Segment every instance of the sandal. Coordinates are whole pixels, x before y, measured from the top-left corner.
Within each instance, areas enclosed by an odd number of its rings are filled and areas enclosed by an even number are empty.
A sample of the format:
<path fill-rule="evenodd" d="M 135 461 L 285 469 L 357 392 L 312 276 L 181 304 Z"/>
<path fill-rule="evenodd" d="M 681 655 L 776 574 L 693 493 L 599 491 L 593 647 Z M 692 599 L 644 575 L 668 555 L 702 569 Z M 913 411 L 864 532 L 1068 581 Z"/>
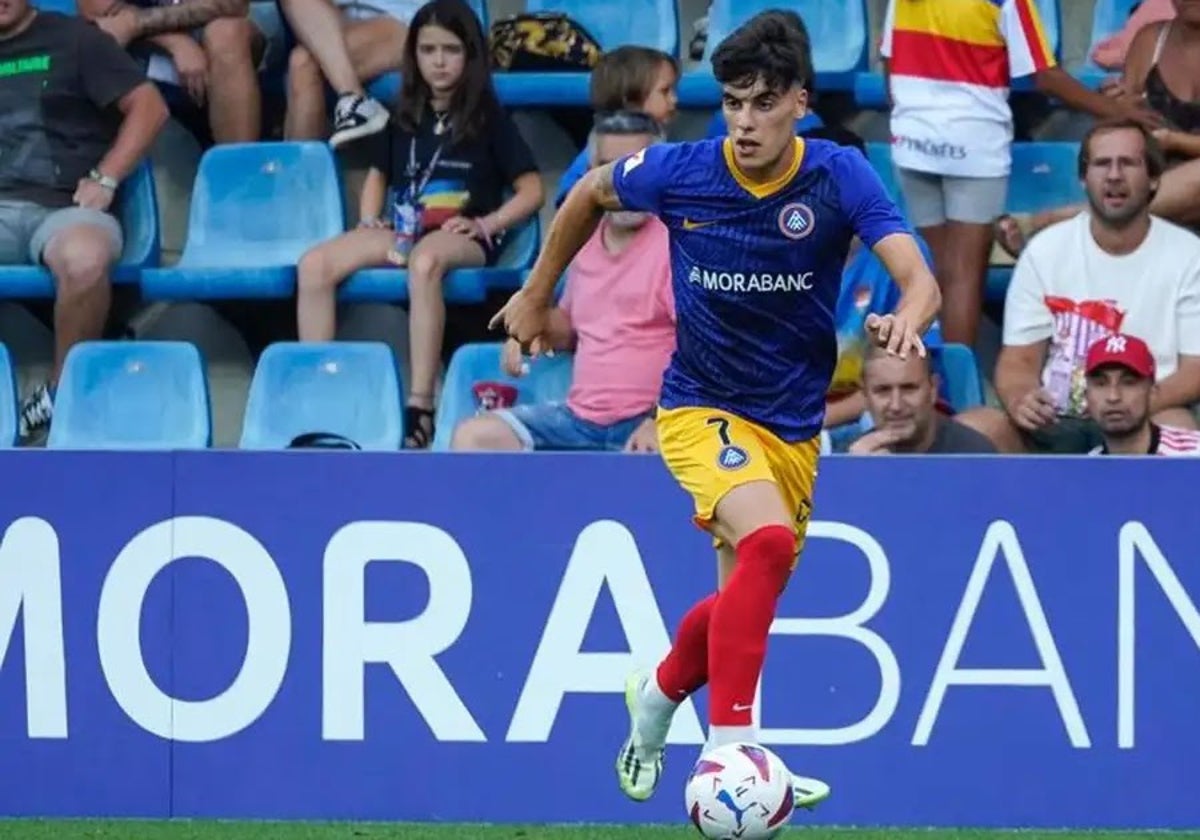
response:
<path fill-rule="evenodd" d="M 997 248 L 1002 252 L 1002 256 L 993 252 L 991 264 L 1010 264 L 1016 261 L 1026 246 L 1029 234 L 1029 221 L 1028 217 L 1019 218 L 1011 214 L 1005 213 L 998 218 L 993 224 L 993 231 Z"/>
<path fill-rule="evenodd" d="M 428 449 L 435 435 L 434 417 L 435 415 L 432 409 L 409 405 L 405 409 L 405 423 L 406 433 L 404 443 L 404 449 Z"/>

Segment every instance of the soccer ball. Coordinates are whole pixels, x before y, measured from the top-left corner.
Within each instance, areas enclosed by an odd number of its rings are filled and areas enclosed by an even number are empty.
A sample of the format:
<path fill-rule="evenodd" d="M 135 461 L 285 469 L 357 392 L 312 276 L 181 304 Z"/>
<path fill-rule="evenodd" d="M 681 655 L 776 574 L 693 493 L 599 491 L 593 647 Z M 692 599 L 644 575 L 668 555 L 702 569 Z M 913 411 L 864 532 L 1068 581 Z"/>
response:
<path fill-rule="evenodd" d="M 768 840 L 777 836 L 789 822 L 794 808 L 793 784 L 791 774 L 778 756 L 760 745 L 738 743 L 719 747 L 703 754 L 697 762 L 686 785 L 685 798 L 689 818 L 703 836 L 712 840 Z"/>

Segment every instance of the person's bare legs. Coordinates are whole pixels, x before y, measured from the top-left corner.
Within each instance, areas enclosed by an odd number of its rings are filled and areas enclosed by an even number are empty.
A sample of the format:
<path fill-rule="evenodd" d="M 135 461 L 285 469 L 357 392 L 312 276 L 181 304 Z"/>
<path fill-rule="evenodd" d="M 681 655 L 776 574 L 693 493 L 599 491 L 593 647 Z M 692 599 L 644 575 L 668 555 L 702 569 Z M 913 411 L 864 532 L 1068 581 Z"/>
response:
<path fill-rule="evenodd" d="M 365 96 L 365 90 L 351 63 L 343 33 L 345 21 L 341 11 L 328 0 L 279 0 L 279 6 L 295 34 L 296 40 L 312 54 L 324 77 L 339 95 L 351 94 Z"/>
<path fill-rule="evenodd" d="M 263 47 L 263 36 L 248 17 L 221 17 L 210 22 L 202 29 L 202 43 L 209 62 L 209 122 L 215 143 L 256 142 L 261 138 L 261 93 L 257 74 L 255 57 Z"/>
<path fill-rule="evenodd" d="M 302 256 L 297 266 L 297 319 L 299 340 L 313 342 L 334 340 L 336 333 L 336 289 L 350 274 L 359 269 L 387 264 L 387 252 L 392 246 L 394 239 L 392 232 L 386 229 L 364 228 L 349 232 L 314 247 Z"/>
<path fill-rule="evenodd" d="M 944 226 L 941 254 L 934 252 L 935 269 L 943 295 L 941 326 L 944 341 L 974 346 L 982 311 L 986 273 L 992 244 L 992 225 L 949 221 Z"/>

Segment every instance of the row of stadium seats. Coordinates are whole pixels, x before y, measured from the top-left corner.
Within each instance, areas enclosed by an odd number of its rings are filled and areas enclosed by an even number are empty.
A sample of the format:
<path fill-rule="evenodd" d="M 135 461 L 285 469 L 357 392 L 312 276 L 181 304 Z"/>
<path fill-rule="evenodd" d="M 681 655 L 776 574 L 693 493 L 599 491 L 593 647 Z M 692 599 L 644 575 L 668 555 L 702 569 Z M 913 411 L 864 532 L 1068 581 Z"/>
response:
<path fill-rule="evenodd" d="M 121 188 L 120 213 L 126 232 L 126 248 L 113 281 L 139 284 L 145 300 L 197 300 L 288 297 L 294 294 L 297 262 L 308 248 L 344 232 L 346 215 L 339 167 L 327 144 L 316 142 L 269 142 L 213 146 L 203 156 L 193 185 L 186 242 L 178 264 L 160 267 L 159 222 L 151 169 L 143 167 Z M 541 242 L 538 216 L 508 234 L 496 267 L 454 270 L 446 279 L 446 298 L 455 303 L 482 302 L 491 288 L 519 288 Z M 407 272 L 392 267 L 360 271 L 339 290 L 342 300 L 394 302 L 407 300 Z M 0 266 L 0 298 L 43 298 L 53 296 L 53 283 L 46 269 L 36 266 Z"/>
<path fill-rule="evenodd" d="M 345 210 L 339 168 L 327 145 L 319 142 L 265 142 L 214 146 L 202 158 L 193 187 L 187 236 L 181 258 L 173 267 L 160 266 L 159 223 L 152 172 L 144 165 L 122 188 L 119 204 L 127 243 L 114 281 L 139 284 L 146 300 L 284 299 L 294 294 L 297 260 L 311 246 L 337 235 L 345 230 Z M 1080 200 L 1081 194 L 1076 168 L 1077 143 L 1064 142 L 1015 143 L 1008 212 L 1027 213 Z M 508 235 L 496 266 L 455 270 L 446 279 L 445 296 L 452 303 L 482 303 L 490 290 L 519 288 L 540 247 L 540 222 L 537 216 Z M 407 273 L 394 267 L 360 270 L 338 292 L 343 301 L 401 302 L 407 300 Z M 53 283 L 45 268 L 32 266 L 0 266 L 0 298 L 45 298 L 53 295 Z M 896 186 L 888 144 L 870 143 L 869 157 L 893 196 L 902 205 L 903 198 Z M 1008 274 L 999 270 L 988 284 L 993 294 L 1002 297 Z"/>
<path fill-rule="evenodd" d="M 204 361 L 195 344 L 170 341 L 99 341 L 77 344 L 68 354 L 56 396 L 55 415 L 46 446 L 58 449 L 202 449 L 212 446 L 211 408 Z M 401 383 L 393 353 L 387 345 L 373 342 L 275 343 L 262 354 L 251 381 L 240 442 L 242 449 L 284 449 L 300 434 L 332 433 L 353 440 L 363 449 L 381 451 L 401 449 L 404 433 Z M 520 404 L 565 400 L 572 376 L 569 353 L 533 361 L 528 374 L 516 380 L 501 373 L 499 343 L 465 345 L 456 351 L 445 373 L 433 450 L 447 451 L 455 426 L 478 410 L 472 388 L 477 382 L 506 382 L 516 387 Z M 950 344 L 942 349 L 952 405 L 959 411 L 983 403 L 982 382 L 973 352 L 965 346 Z M 7 349 L 0 343 L 0 448 L 16 444 L 17 402 L 13 365 Z"/>

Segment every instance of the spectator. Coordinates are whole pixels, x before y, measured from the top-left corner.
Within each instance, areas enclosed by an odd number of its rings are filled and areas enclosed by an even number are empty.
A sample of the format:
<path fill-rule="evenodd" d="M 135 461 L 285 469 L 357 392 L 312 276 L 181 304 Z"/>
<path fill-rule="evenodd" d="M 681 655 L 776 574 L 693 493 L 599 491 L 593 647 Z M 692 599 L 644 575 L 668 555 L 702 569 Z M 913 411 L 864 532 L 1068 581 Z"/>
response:
<path fill-rule="evenodd" d="M 605 53 L 592 72 L 590 79 L 590 96 L 592 108 L 601 114 L 625 110 L 644 112 L 657 120 L 665 130 L 674 119 L 677 105 L 676 87 L 679 73 L 678 63 L 672 55 L 648 47 L 629 45 Z M 563 174 L 555 201 L 556 206 L 560 205 L 570 190 L 590 168 L 594 150 L 589 148 L 580 152 Z"/>
<path fill-rule="evenodd" d="M 1112 98 L 1086 88 L 1058 66 L 1046 39 L 1035 0 L 974 0 L 966 4 L 889 0 L 881 46 L 892 104 L 891 125 L 893 160 L 910 219 L 930 245 L 943 295 L 942 324 L 945 341 L 974 345 L 981 314 L 986 273 L 993 243 L 993 226 L 1005 207 L 1014 127 L 1008 100 L 1011 78 L 1033 75 L 1039 91 L 1077 109 L 1098 116 L 1120 116 L 1150 121 L 1154 116 L 1132 100 Z"/>
<path fill-rule="evenodd" d="M 0 265 L 44 264 L 53 276 L 56 292 L 54 311 L 55 357 L 50 380 L 36 389 L 22 404 L 19 427 L 22 438 L 29 439 L 47 427 L 52 417 L 54 392 L 67 351 L 77 342 L 101 337 L 112 297 L 108 273 L 124 247 L 120 224 L 109 212 L 118 185 L 139 165 L 167 118 L 166 105 L 135 62 L 110 38 L 80 18 L 35 10 L 26 0 L 8 0 L 0 6 L 0 63 L 14 71 L 0 77 L 4 94 L 3 131 L 4 154 L 0 156 Z"/>
<path fill-rule="evenodd" d="M 1145 129 L 1133 121 L 1115 121 L 1096 124 L 1081 143 L 1079 165 L 1090 209 L 1046 229 L 1030 243 L 1017 262 L 1006 299 L 1003 346 L 995 371 L 995 388 L 1005 410 L 981 409 L 964 414 L 961 419 L 986 434 L 1003 450 L 1085 453 L 1099 442 L 1097 427 L 1085 414 L 1083 362 L 1087 348 L 1097 339 L 1120 331 L 1144 337 L 1151 345 L 1162 380 L 1152 401 L 1153 419 L 1163 425 L 1196 428 L 1191 409 L 1200 399 L 1200 237 L 1150 214 L 1147 208 L 1164 167 L 1161 149 Z"/>
<path fill-rule="evenodd" d="M 361 193 L 359 228 L 315 247 L 303 256 L 298 267 L 298 328 L 301 341 L 332 341 L 336 328 L 335 288 L 354 271 L 391 262 L 406 265 L 410 302 L 411 391 L 406 412 L 407 446 L 425 449 L 433 438 L 433 393 L 439 367 L 446 312 L 442 294 L 443 276 L 454 268 L 494 264 L 506 230 L 521 224 L 538 211 L 543 199 L 542 185 L 530 150 L 493 91 L 486 45 L 478 18 L 462 0 L 434 0 L 417 11 L 405 45 L 402 92 L 394 126 L 366 150 L 372 162 Z M 382 218 L 389 185 L 395 193 L 396 216 L 415 215 L 415 230 L 390 230 Z M 510 185 L 515 194 L 505 202 L 503 192 Z M 415 239 L 410 255 L 402 252 Z"/>
<path fill-rule="evenodd" d="M 399 68 L 405 48 L 409 23 L 422 5 L 415 0 L 277 0 L 299 43 L 290 54 L 284 138 L 294 140 L 320 139 L 328 130 L 325 94 L 326 82 L 338 93 L 330 142 L 335 147 L 382 131 L 389 119 L 387 108 L 366 93 L 364 82 Z M 468 14 L 475 15 L 463 4 Z"/>
<path fill-rule="evenodd" d="M 1115 334 L 1098 340 L 1089 349 L 1085 361 L 1086 384 L 1086 401 L 1089 415 L 1098 428 L 1104 442 L 1089 454 L 1118 455 L 1200 455 L 1200 431 L 1163 426 L 1153 422 L 1150 415 L 1155 389 L 1155 360 L 1152 351 L 1141 339 L 1130 335 Z"/>
<path fill-rule="evenodd" d="M 244 0 L 121 0 L 75 0 L 80 13 L 116 39 L 123 46 L 132 48 L 154 80 L 180 85 L 198 108 L 207 107 L 208 128 L 215 143 L 254 142 L 261 138 L 262 102 L 257 71 L 272 49 L 278 53 L 283 47 L 283 24 L 273 3 Z M 174 71 L 162 74 L 155 69 L 154 55 L 166 53 Z"/>
<path fill-rule="evenodd" d="M 667 229 L 659 220 L 645 213 L 609 212 L 568 270 L 563 298 L 551 316 L 553 348 L 574 351 L 574 380 L 565 404 L 530 404 L 495 410 L 467 420 L 455 430 L 453 448 L 463 450 L 538 450 L 571 449 L 657 451 L 657 440 L 653 416 L 665 368 L 676 343 Z M 606 163 L 636 152 L 661 138 L 658 123 L 643 114 L 620 112 L 602 117 L 596 124 L 593 165 Z M 521 374 L 521 346 L 511 339 L 504 346 L 503 365 L 509 375 Z"/>
<path fill-rule="evenodd" d="M 849 446 L 848 453 L 853 454 L 945 454 L 994 453 L 996 448 L 984 435 L 942 415 L 938 410 L 938 376 L 933 372 L 929 357 L 913 355 L 906 359 L 888 355 L 886 350 L 870 345 L 863 365 L 862 390 L 874 427 Z"/>
<path fill-rule="evenodd" d="M 1123 69 L 1127 54 L 1134 39 L 1143 28 L 1154 24 L 1173 19 L 1176 15 L 1174 4 L 1175 0 L 1143 0 L 1134 7 L 1122 29 L 1096 44 L 1090 55 L 1092 61 L 1098 66 L 1106 70 L 1119 71 Z"/>

